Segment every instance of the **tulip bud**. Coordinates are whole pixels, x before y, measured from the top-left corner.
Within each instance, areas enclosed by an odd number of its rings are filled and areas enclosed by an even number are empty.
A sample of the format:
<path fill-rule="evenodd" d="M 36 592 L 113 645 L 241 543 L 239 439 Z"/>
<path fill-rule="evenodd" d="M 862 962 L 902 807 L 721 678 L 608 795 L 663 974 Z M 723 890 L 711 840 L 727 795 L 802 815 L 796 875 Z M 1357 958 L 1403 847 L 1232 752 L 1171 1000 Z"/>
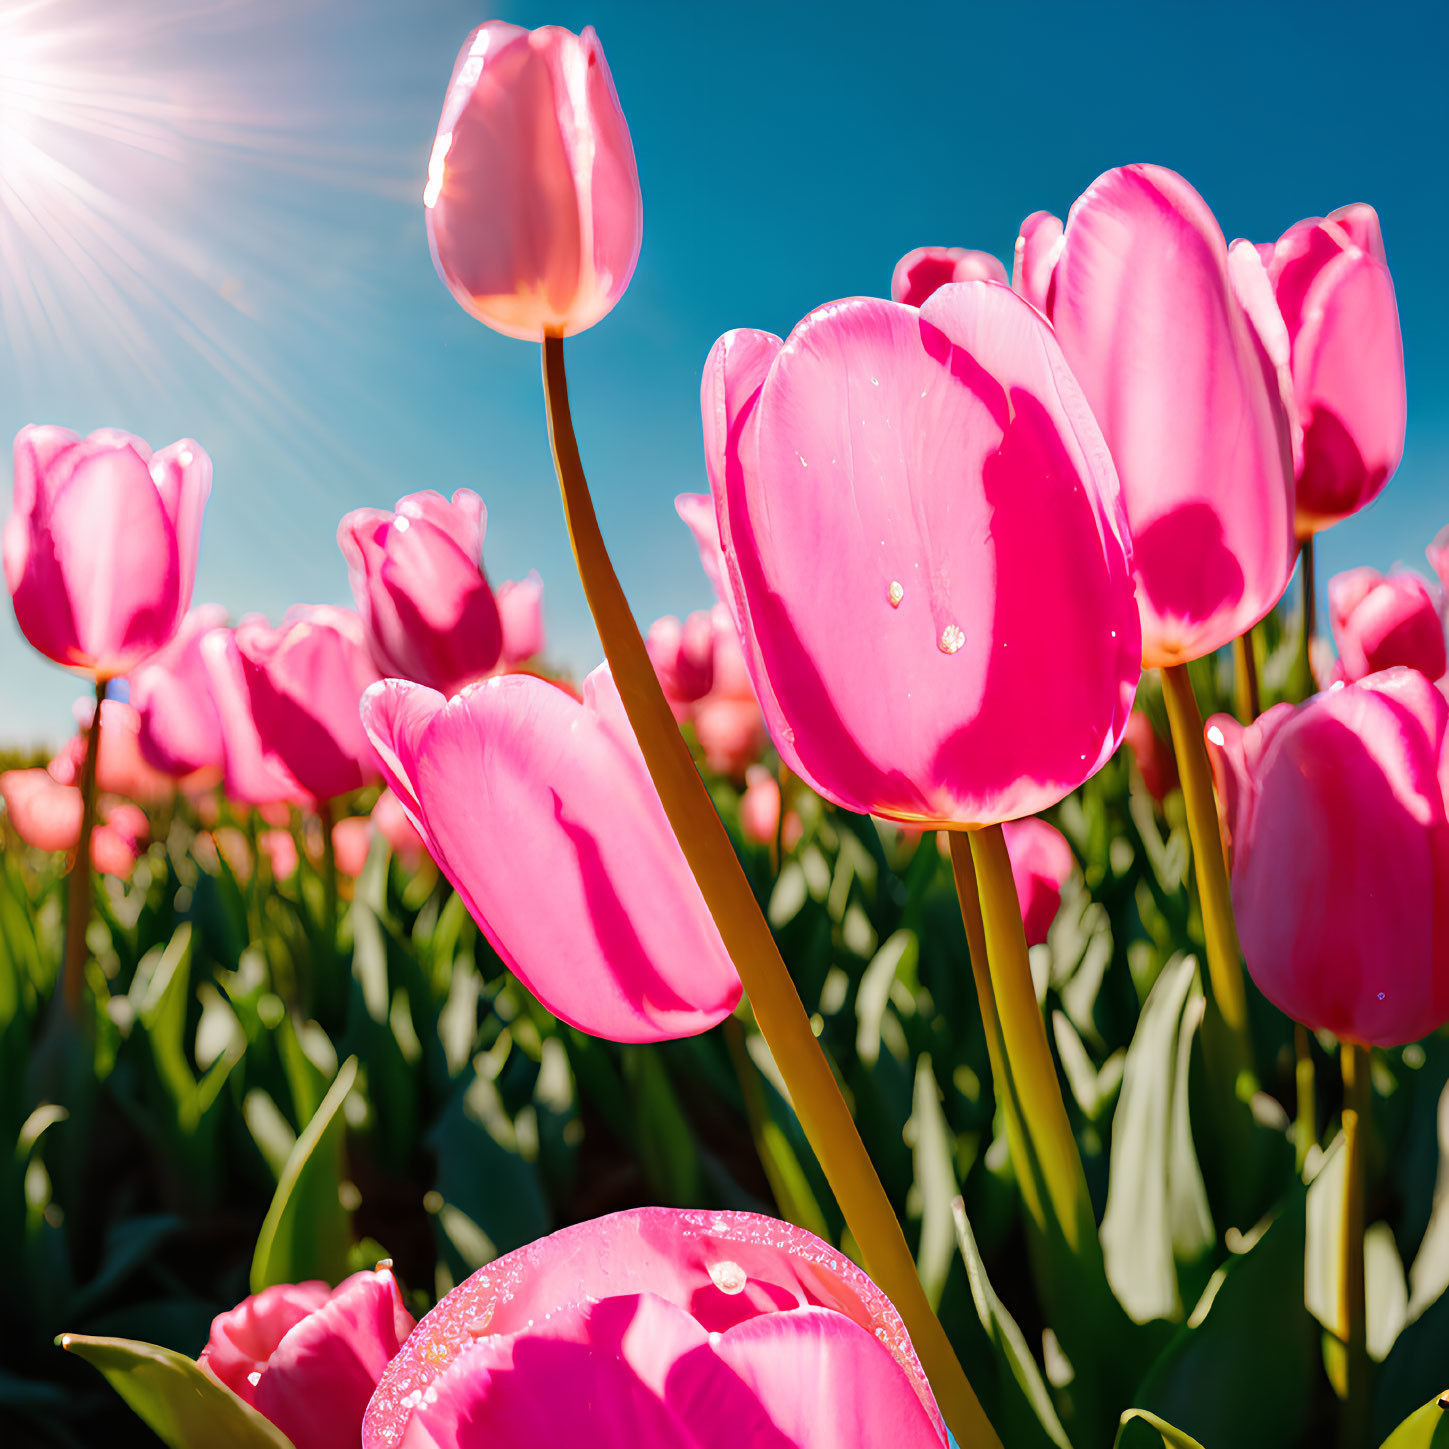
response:
<path fill-rule="evenodd" d="M 522 581 L 505 580 L 496 591 L 502 638 L 502 662 L 510 667 L 540 656 L 546 647 L 542 611 L 543 582 L 536 570 L 532 570 Z"/>
<path fill-rule="evenodd" d="M 1004 823 L 1003 829 L 1025 930 L 1028 946 L 1045 943 L 1061 904 L 1061 891 L 1072 871 L 1074 860 L 1070 845 L 1061 833 L 1047 822 L 1034 817 Z"/>
<path fill-rule="evenodd" d="M 919 308 L 939 287 L 952 282 L 987 280 L 1007 284 L 1006 270 L 997 258 L 987 253 L 958 247 L 927 246 L 915 249 L 900 259 L 893 272 L 890 295 L 892 300 Z"/>
<path fill-rule="evenodd" d="M 473 31 L 459 53 L 438 124 L 424 197 L 428 235 L 437 272 L 463 307 L 485 324 L 511 337 L 539 341 L 547 334 L 573 335 L 601 320 L 620 299 L 633 273 L 642 238 L 642 205 L 632 144 L 600 43 L 591 27 L 578 36 L 555 26 L 532 31 L 493 20 Z"/>
<path fill-rule="evenodd" d="M 1449 666 L 1441 604 L 1425 581 L 1408 571 L 1383 576 L 1371 568 L 1360 568 L 1335 576 L 1328 584 L 1330 625 L 1340 657 L 1332 679 L 1351 682 L 1400 664 L 1415 669 L 1432 681 L 1441 678 Z"/>

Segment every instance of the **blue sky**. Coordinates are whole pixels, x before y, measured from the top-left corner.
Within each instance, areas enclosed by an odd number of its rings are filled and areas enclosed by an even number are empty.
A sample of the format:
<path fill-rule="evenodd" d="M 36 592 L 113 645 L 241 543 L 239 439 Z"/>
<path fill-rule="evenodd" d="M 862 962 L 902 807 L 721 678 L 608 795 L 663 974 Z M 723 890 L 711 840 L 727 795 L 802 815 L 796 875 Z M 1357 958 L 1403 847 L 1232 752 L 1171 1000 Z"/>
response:
<path fill-rule="evenodd" d="M 517 24 L 596 25 L 633 131 L 644 193 L 646 238 L 632 289 L 609 319 L 568 345 L 576 423 L 606 536 L 640 621 L 706 604 L 709 591 L 671 499 L 704 486 L 697 401 L 700 363 L 720 331 L 749 324 L 783 333 L 817 303 L 886 289 L 895 259 L 923 242 L 978 246 L 1008 259 L 1020 219 L 1041 206 L 1060 213 L 1105 168 L 1150 160 L 1181 170 L 1212 204 L 1226 233 L 1270 240 L 1299 217 L 1362 199 L 1379 208 L 1403 319 L 1410 403 L 1405 463 L 1377 505 L 1320 539 L 1321 574 L 1362 562 L 1423 568 L 1423 545 L 1449 518 L 1449 292 L 1442 267 L 1449 201 L 1442 179 L 1449 99 L 1442 73 L 1449 23 L 1442 5 L 1072 3 L 694 6 L 573 1 L 501 12 Z M 26 421 L 125 426 L 159 444 L 189 433 L 216 461 L 196 598 L 279 615 L 290 602 L 347 599 L 335 528 L 343 512 L 424 487 L 478 489 L 490 510 L 485 560 L 495 579 L 541 570 L 551 655 L 582 673 L 599 655 L 568 551 L 545 442 L 536 348 L 496 336 L 464 315 L 432 273 L 419 200 L 438 109 L 458 44 L 489 12 L 451 0 L 130 0 L 0 0 L 0 38 L 27 36 L 0 65 L 0 432 L 8 439 Z M 0 741 L 59 738 L 77 682 L 30 651 L 7 614 L 0 631 Z M 20 163 L 43 192 L 22 226 L 5 176 Z M 17 126 L 64 170 L 35 173 L 5 135 Z M 48 98 L 39 117 L 17 110 L 33 93 Z"/>

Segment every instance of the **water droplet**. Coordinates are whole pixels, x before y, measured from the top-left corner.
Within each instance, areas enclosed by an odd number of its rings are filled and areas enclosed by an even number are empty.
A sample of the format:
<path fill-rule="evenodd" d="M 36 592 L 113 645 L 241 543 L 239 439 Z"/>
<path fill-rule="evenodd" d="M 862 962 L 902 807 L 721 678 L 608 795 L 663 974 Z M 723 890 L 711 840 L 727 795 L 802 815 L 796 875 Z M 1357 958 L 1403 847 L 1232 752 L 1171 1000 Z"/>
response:
<path fill-rule="evenodd" d="M 807 459 L 806 461 L 803 456 L 797 454 L 802 465 L 802 467 L 808 467 Z"/>
<path fill-rule="evenodd" d="M 874 386 L 879 386 L 879 379 L 873 376 L 870 379 L 871 384 Z"/>
<path fill-rule="evenodd" d="M 904 596 L 904 590 L 901 582 L 893 580 L 889 585 L 888 594 L 888 600 L 892 608 L 899 608 Z"/>
<path fill-rule="evenodd" d="M 731 1260 L 723 1260 L 710 1265 L 709 1272 L 712 1281 L 721 1292 L 733 1296 L 743 1291 L 747 1282 L 747 1274 L 739 1264 Z"/>
<path fill-rule="evenodd" d="M 400 533 L 408 531 L 411 525 L 410 519 L 404 515 L 400 515 L 395 518 L 393 524 L 394 528 Z"/>
<path fill-rule="evenodd" d="M 1385 1000 L 1385 993 L 1381 991 L 1378 994 L 1377 999 L 1381 1001 Z"/>
<path fill-rule="evenodd" d="M 717 1347 L 722 1340 L 722 1334 L 717 1331 L 711 1331 L 708 1336 L 708 1340 L 711 1347 Z"/>
<path fill-rule="evenodd" d="M 1110 631 L 1110 637 L 1114 639 L 1117 637 L 1117 632 L 1115 629 Z"/>
<path fill-rule="evenodd" d="M 943 653 L 951 655 L 959 651 L 964 644 L 966 636 L 963 629 L 959 625 L 949 624 L 942 631 L 937 645 Z"/>
<path fill-rule="evenodd" d="M 1222 747 L 1226 741 L 1221 728 L 1215 725 L 1211 725 L 1207 730 L 1206 735 L 1208 740 L 1213 744 Z"/>
<path fill-rule="evenodd" d="M 261 1376 L 261 1372 L 257 1370 L 252 1370 L 247 1375 L 247 1379 L 250 1385 L 256 1387 L 260 1382 Z"/>

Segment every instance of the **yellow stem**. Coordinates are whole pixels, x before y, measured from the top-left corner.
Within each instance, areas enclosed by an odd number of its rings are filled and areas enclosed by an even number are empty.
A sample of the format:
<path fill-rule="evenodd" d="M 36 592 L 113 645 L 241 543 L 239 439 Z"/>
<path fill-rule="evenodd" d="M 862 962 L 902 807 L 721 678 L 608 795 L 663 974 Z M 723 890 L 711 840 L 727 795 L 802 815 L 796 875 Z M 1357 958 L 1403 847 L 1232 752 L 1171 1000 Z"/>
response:
<path fill-rule="evenodd" d="M 1342 1223 L 1341 1323 L 1345 1332 L 1346 1358 L 1346 1391 L 1340 1438 L 1342 1449 L 1362 1449 L 1367 1425 L 1367 1398 L 1366 1293 L 1364 1252 L 1365 1187 L 1364 1182 L 1364 1137 L 1370 1100 L 1369 1049 L 1348 1041 L 1339 1046 L 1344 1093 L 1342 1116 L 1345 1158 L 1345 1182 Z"/>
<path fill-rule="evenodd" d="M 1233 641 L 1234 676 L 1237 712 L 1240 720 L 1245 724 L 1252 723 L 1261 712 L 1259 679 L 1252 630 L 1250 629 Z"/>
<path fill-rule="evenodd" d="M 666 702 L 602 538 L 578 452 L 569 409 L 562 337 L 548 336 L 543 342 L 543 377 L 551 444 L 570 536 L 586 597 L 625 709 L 666 814 L 748 995 L 758 1024 L 786 1082 L 794 1108 L 872 1276 L 901 1314 L 947 1423 L 961 1444 L 1000 1449 L 1000 1443 L 924 1293 L 898 1220 L 867 1153 L 768 926 Z"/>
<path fill-rule="evenodd" d="M 82 814 L 80 832 L 68 879 L 66 928 L 63 963 L 63 989 L 66 1006 L 73 1015 L 79 1008 L 82 995 L 87 949 L 86 937 L 92 909 L 91 839 L 97 815 L 97 771 L 106 681 L 97 681 L 95 688 L 95 709 L 88 735 L 81 776 Z"/>
<path fill-rule="evenodd" d="M 1294 1135 L 1296 1169 L 1301 1175 L 1306 1164 L 1309 1153 L 1317 1141 L 1317 1126 L 1315 1080 L 1315 1068 L 1308 1030 L 1300 1023 L 1294 1023 L 1296 1101 Z"/>

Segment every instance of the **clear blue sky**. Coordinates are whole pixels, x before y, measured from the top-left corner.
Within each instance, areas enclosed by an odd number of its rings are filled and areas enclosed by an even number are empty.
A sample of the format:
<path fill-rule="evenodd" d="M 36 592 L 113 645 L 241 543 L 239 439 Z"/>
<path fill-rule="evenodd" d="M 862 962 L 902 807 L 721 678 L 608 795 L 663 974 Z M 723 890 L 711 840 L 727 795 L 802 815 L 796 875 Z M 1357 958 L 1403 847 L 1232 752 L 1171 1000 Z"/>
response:
<path fill-rule="evenodd" d="M 697 398 L 700 363 L 717 334 L 739 324 L 784 332 L 813 306 L 839 296 L 885 291 L 895 259 L 923 242 L 975 245 L 1008 259 L 1020 218 L 1041 206 L 1061 213 L 1102 169 L 1150 160 L 1180 169 L 1213 205 L 1226 233 L 1270 240 L 1297 218 L 1363 199 L 1380 209 L 1403 321 L 1409 383 L 1409 442 L 1402 469 L 1376 506 L 1321 539 L 1322 574 L 1361 562 L 1424 568 L 1423 545 L 1449 517 L 1449 294 L 1442 261 L 1449 220 L 1442 151 L 1449 133 L 1444 5 L 1018 3 L 665 5 L 633 0 L 513 6 L 501 18 L 599 30 L 632 129 L 644 193 L 646 240 L 632 289 L 610 318 L 568 346 L 577 425 L 607 539 L 641 621 L 706 604 L 709 591 L 671 500 L 704 487 Z M 552 656 L 582 672 L 598 652 L 567 549 L 544 435 L 536 349 L 492 334 L 461 312 L 432 273 L 419 200 L 439 104 L 458 44 L 490 12 L 449 0 L 0 0 L 0 177 L 0 431 L 7 440 L 26 421 L 126 426 L 159 444 L 190 433 L 217 465 L 195 598 L 278 615 L 291 601 L 345 600 L 347 576 L 333 539 L 342 512 L 425 487 L 478 489 L 490 510 L 485 559 L 494 578 L 541 570 Z M 59 738 L 78 685 L 28 650 L 7 612 L 0 630 L 0 741 Z M 33 205 L 17 223 L 15 167 Z M 6 139 L 18 127 L 51 161 Z"/>

